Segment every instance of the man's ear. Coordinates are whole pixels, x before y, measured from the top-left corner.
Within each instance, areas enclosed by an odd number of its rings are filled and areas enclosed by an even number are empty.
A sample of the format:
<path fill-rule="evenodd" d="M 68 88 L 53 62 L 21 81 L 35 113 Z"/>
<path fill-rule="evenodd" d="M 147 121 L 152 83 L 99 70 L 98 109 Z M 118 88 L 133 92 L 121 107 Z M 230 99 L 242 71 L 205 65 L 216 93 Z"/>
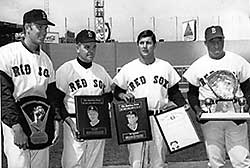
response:
<path fill-rule="evenodd" d="M 80 48 L 79 44 L 76 44 L 76 52 L 79 53 L 80 53 Z"/>

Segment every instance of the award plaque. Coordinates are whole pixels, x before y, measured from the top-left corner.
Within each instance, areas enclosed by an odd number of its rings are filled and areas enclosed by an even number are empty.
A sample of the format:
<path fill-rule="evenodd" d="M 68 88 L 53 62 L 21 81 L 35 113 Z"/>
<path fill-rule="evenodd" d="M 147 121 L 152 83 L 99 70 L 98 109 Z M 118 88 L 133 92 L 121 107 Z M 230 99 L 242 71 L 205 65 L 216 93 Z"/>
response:
<path fill-rule="evenodd" d="M 147 100 L 146 98 L 137 98 L 133 103 L 129 103 L 121 102 L 113 103 L 114 114 L 115 118 L 115 122 L 117 133 L 118 144 L 126 144 L 140 142 L 152 140 L 152 136 L 149 117 L 148 113 Z"/>
<path fill-rule="evenodd" d="M 80 133 L 79 136 L 80 139 L 100 139 L 111 138 L 111 132 L 110 115 L 107 100 L 102 96 L 75 96 L 76 120 L 77 129 L 78 129 Z"/>
<path fill-rule="evenodd" d="M 29 96 L 27 97 L 21 98 L 21 99 L 17 101 L 17 105 L 19 106 L 22 113 L 21 122 L 20 124 L 22 125 L 24 131 L 28 137 L 28 142 L 29 144 L 28 149 L 42 149 L 46 147 L 51 145 L 54 137 L 54 112 L 49 103 L 45 98 L 37 96 Z"/>
<path fill-rule="evenodd" d="M 163 137 L 165 142 L 169 148 L 170 152 L 174 152 L 179 150 L 201 142 L 201 141 L 193 124 L 188 114 L 185 110 L 184 107 L 180 107 L 169 111 L 161 113 L 157 113 L 155 116 L 156 121 L 160 129 L 160 131 Z"/>
<path fill-rule="evenodd" d="M 207 85 L 217 98 L 213 99 L 208 97 L 203 101 L 201 101 L 201 106 L 204 108 L 202 109 L 208 113 L 202 113 L 200 119 L 203 120 L 244 120 L 249 119 L 249 113 L 244 113 L 244 107 L 246 104 L 246 99 L 243 97 L 237 97 L 236 94 L 237 93 L 239 84 L 237 79 L 235 75 L 229 71 L 223 70 L 218 70 L 220 71 L 213 72 L 206 77 L 202 82 Z"/>

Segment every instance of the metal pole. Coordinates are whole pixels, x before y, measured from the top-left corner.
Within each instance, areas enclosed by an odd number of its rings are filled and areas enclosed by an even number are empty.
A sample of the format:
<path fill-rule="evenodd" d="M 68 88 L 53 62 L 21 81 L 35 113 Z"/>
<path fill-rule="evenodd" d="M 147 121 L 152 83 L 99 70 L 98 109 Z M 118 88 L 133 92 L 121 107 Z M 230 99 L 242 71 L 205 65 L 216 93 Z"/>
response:
<path fill-rule="evenodd" d="M 88 30 L 90 30 L 90 18 L 88 16 L 87 23 Z"/>
<path fill-rule="evenodd" d="M 131 19 L 132 29 L 132 36 L 133 42 L 135 42 L 134 31 L 134 17 L 129 18 Z"/>
<path fill-rule="evenodd" d="M 150 18 L 152 19 L 152 26 L 154 34 L 156 30 L 156 26 L 155 17 L 154 16 Z"/>
<path fill-rule="evenodd" d="M 175 22 L 176 26 L 175 24 L 176 32 L 176 41 L 178 41 L 178 18 L 179 17 L 175 16 Z"/>

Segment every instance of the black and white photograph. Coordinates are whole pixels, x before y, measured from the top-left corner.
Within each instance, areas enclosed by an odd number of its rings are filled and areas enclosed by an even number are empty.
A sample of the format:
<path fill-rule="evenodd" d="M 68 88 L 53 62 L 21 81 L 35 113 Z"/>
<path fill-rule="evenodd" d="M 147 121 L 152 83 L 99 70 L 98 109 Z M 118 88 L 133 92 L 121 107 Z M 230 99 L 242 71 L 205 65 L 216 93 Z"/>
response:
<path fill-rule="evenodd" d="M 0 168 L 70 168 L 74 167 L 95 168 L 178 168 L 223 167 L 227 168 L 250 167 L 250 28 L 250 0 L 81 0 L 0 0 L 0 56 L 1 106 L 0 149 L 1 153 Z M 165 142 L 160 125 L 156 122 L 157 111 L 166 111 L 172 105 L 177 108 L 188 107 L 187 113 L 201 142 L 186 147 L 177 139 Z M 120 110 L 114 104 L 130 104 L 136 99 L 147 98 L 147 113 L 141 109 Z M 20 106 L 20 101 L 29 97 L 40 97 L 46 100 L 47 105 L 25 103 Z M 103 97 L 104 104 L 92 101 L 82 104 L 81 100 L 89 96 Z M 166 128 L 166 133 L 174 133 L 181 130 L 173 127 L 170 131 Z M 191 130 L 184 133 L 194 135 Z M 183 142 L 188 139 L 183 135 Z"/>

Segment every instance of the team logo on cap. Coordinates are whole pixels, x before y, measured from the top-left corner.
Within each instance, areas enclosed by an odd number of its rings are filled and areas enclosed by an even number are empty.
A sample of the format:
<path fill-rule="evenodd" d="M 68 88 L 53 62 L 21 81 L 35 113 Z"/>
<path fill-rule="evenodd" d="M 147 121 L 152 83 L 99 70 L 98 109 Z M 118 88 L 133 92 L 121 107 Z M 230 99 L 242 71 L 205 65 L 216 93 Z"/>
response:
<path fill-rule="evenodd" d="M 93 36 L 92 32 L 88 31 L 88 37 L 90 38 L 94 37 Z"/>
<path fill-rule="evenodd" d="M 42 18 L 44 19 L 48 18 L 47 17 L 45 12 L 42 12 Z"/>
<path fill-rule="evenodd" d="M 211 30 L 212 34 L 215 34 L 216 32 L 216 28 L 212 28 Z"/>

